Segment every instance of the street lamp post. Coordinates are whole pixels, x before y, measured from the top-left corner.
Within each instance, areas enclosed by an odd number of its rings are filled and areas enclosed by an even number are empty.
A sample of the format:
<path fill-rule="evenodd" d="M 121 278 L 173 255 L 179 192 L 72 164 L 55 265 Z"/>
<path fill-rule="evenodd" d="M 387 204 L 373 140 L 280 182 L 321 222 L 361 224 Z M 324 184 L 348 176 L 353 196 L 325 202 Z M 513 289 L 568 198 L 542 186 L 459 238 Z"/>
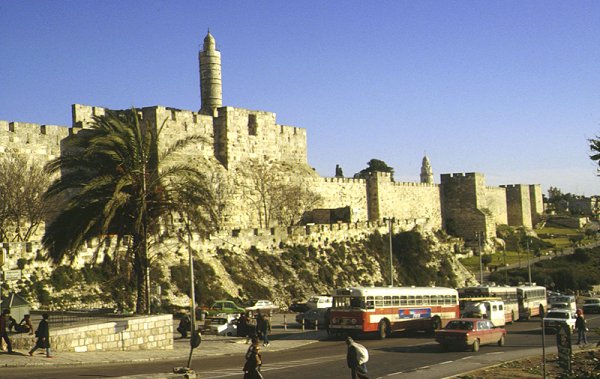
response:
<path fill-rule="evenodd" d="M 387 221 L 389 226 L 389 252 L 390 274 L 390 286 L 393 286 L 393 254 L 392 245 L 393 225 L 394 221 L 395 223 L 395 219 L 396 218 L 393 217 L 389 218 L 384 218 L 384 222 Z"/>
<path fill-rule="evenodd" d="M 480 284 L 483 285 L 483 263 L 482 256 L 481 237 L 481 232 L 476 232 L 476 236 L 478 241 L 478 251 L 479 255 L 480 271 Z"/>
<path fill-rule="evenodd" d="M 188 223 L 187 228 L 187 236 L 189 259 L 189 266 L 190 286 L 191 308 L 191 325 L 190 330 L 191 334 L 190 341 L 190 353 L 187 366 L 191 370 L 192 353 L 194 348 L 192 340 L 193 340 L 196 332 L 195 311 L 195 294 L 193 260 L 193 256 L 191 246 L 191 233 Z"/>
<path fill-rule="evenodd" d="M 528 236 L 526 239 L 527 255 L 528 276 L 529 281 L 529 285 L 533 284 L 532 283 L 531 271 L 530 258 L 529 240 Z"/>

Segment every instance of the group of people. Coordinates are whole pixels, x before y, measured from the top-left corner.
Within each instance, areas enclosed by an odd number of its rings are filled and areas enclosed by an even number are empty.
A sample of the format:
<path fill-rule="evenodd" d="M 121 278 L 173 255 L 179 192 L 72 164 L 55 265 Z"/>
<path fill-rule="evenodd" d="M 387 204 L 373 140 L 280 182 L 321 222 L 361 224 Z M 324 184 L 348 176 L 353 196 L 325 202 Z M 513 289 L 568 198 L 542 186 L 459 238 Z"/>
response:
<path fill-rule="evenodd" d="M 271 332 L 271 323 L 268 314 L 264 314 L 259 310 L 256 316 L 255 323 L 249 315 L 242 313 L 239 316 L 236 323 L 237 329 L 237 336 L 242 337 L 246 337 L 246 343 L 250 342 L 255 335 L 259 341 L 263 340 L 263 346 L 269 346 L 269 335 Z"/>
<path fill-rule="evenodd" d="M 18 333 L 29 333 L 30 335 L 34 334 L 33 327 L 31 322 L 30 315 L 24 315 L 23 319 L 17 324 L 15 319 L 10 314 L 10 310 L 5 308 L 0 316 L 0 344 L 3 340 L 6 345 L 6 349 L 9 354 L 13 354 L 12 343 L 7 332 L 14 329 Z M 49 317 L 48 313 L 44 313 L 36 331 L 35 332 L 35 336 L 37 337 L 35 345 L 29 350 L 29 356 L 32 356 L 35 351 L 40 348 L 45 349 L 46 353 L 46 357 L 50 358 L 52 357 L 50 348 L 49 329 L 48 321 Z"/>

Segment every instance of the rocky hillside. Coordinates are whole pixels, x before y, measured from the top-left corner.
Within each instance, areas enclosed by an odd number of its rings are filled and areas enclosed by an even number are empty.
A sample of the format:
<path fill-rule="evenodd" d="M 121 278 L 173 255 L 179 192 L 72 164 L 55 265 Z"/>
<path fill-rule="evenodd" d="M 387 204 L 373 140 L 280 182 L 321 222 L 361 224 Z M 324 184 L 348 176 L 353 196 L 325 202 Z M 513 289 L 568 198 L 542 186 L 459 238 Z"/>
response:
<path fill-rule="evenodd" d="M 389 237 L 375 231 L 362 237 L 354 237 L 331 243 L 325 237 L 318 245 L 287 245 L 281 242 L 277 248 L 266 251 L 253 247 L 245 250 L 220 248 L 203 252 L 196 252 L 194 267 L 197 303 L 208 306 L 213 300 L 231 298 L 239 301 L 254 298 L 270 299 L 283 308 L 296 299 L 304 299 L 314 294 L 330 293 L 334 288 L 357 285 L 387 285 L 389 281 Z M 96 264 L 63 265 L 51 268 L 38 253 L 21 259 L 19 263 L 24 274 L 23 280 L 3 285 L 3 292 L 15 291 L 31 302 L 33 308 L 62 309 L 114 308 L 125 311 L 133 310 L 135 290 L 131 276 L 114 274 L 128 271 L 126 266 L 106 255 Z M 425 233 L 415 229 L 393 235 L 394 285 L 430 285 L 455 287 L 475 283 L 475 278 L 455 259 L 455 254 L 463 249 L 460 240 L 452 239 L 443 234 Z M 176 249 L 157 257 L 151 271 L 151 293 L 154 311 L 170 312 L 175 309 L 189 306 L 189 269 L 186 249 Z M 158 266 L 157 262 L 173 262 Z"/>

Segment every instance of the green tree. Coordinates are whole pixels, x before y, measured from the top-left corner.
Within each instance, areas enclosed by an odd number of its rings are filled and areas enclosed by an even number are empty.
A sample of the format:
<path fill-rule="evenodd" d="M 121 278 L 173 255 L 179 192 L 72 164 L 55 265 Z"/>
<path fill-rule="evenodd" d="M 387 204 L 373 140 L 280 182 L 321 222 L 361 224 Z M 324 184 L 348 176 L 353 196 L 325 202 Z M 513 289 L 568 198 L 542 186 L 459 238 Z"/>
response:
<path fill-rule="evenodd" d="M 394 169 L 386 164 L 384 161 L 377 159 L 371 159 L 367 164 L 368 167 L 355 174 L 353 178 L 359 178 L 366 179 L 371 173 L 376 172 L 386 172 L 391 174 L 393 180 Z"/>
<path fill-rule="evenodd" d="M 49 256 L 55 264 L 60 264 L 65 258 L 72 260 L 77 256 L 78 250 L 88 239 L 99 238 L 102 242 L 111 236 L 117 236 L 118 247 L 126 238 L 129 242 L 125 254 L 119 258 L 117 248 L 114 255 L 123 263 L 114 266 L 119 274 L 131 276 L 136 285 L 136 312 L 145 314 L 149 308 L 147 273 L 149 269 L 149 240 L 163 229 L 176 228 L 172 216 L 184 215 L 197 231 L 208 232 L 214 223 L 215 217 L 211 206 L 212 197 L 207 180 L 201 170 L 182 158 L 180 154 L 187 146 L 204 141 L 200 136 L 187 137 L 159 151 L 159 138 L 164 122 L 161 127 L 140 120 L 136 110 L 123 112 L 108 113 L 104 116 L 94 118 L 90 128 L 82 130 L 71 138 L 68 151 L 60 157 L 48 163 L 46 169 L 51 174 L 61 174 L 51 185 L 45 195 L 49 202 L 65 199 L 64 205 L 47 227 L 43 240 Z"/>

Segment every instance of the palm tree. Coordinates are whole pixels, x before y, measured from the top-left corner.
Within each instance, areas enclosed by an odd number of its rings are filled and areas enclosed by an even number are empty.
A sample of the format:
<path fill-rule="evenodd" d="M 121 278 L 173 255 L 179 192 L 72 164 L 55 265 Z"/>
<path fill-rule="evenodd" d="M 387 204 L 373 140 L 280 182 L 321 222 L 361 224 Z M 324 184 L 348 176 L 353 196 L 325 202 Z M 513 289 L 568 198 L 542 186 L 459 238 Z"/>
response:
<path fill-rule="evenodd" d="M 59 264 L 66 258 L 72 261 L 77 255 L 80 247 L 88 240 L 99 238 L 101 243 L 112 235 L 117 237 L 117 248 L 125 240 L 130 241 L 124 256 L 119 258 L 125 263 L 120 269 L 122 274 L 133 274 L 137 289 L 136 312 L 145 314 L 149 309 L 149 257 L 148 252 L 149 238 L 161 230 L 173 228 L 172 218 L 177 215 L 185 215 L 196 231 L 208 233 L 214 224 L 215 214 L 212 208 L 212 197 L 207 180 L 199 168 L 185 162 L 178 153 L 190 145 L 204 141 L 201 136 L 191 136 L 178 141 L 159 152 L 159 138 L 164 122 L 160 128 L 140 120 L 136 109 L 115 113 L 109 112 L 104 116 L 94 117 L 90 129 L 84 129 L 73 136 L 67 152 L 47 164 L 46 168 L 49 174 L 61 174 L 51 185 L 46 194 L 48 201 L 58 202 L 64 198 L 65 204 L 48 225 L 42 241 L 48 255 L 54 263 Z"/>

